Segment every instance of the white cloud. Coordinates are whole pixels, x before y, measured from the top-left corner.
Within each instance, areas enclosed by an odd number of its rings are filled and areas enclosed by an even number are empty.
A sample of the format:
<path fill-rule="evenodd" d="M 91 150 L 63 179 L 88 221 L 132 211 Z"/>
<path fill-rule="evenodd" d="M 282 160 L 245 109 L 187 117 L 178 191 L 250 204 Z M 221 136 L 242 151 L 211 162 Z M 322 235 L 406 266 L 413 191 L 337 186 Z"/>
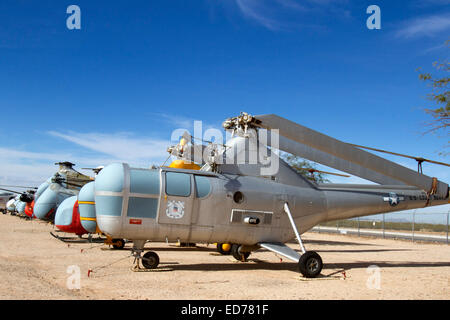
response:
<path fill-rule="evenodd" d="M 348 2 L 345 0 L 276 0 L 235 0 L 238 9 L 247 19 L 252 20 L 272 31 L 295 29 L 301 27 L 316 27 L 320 24 L 317 17 L 331 14 L 335 18 L 350 18 L 350 11 L 342 6 Z M 315 17 L 314 22 L 310 19 L 307 22 L 308 15 Z"/>
<path fill-rule="evenodd" d="M 408 39 L 418 37 L 429 36 L 427 37 L 434 36 L 439 34 L 443 34 L 450 29 L 450 13 L 443 13 L 445 14 L 440 14 L 421 17 L 409 20 L 404 22 L 399 29 L 395 33 L 396 37 Z"/>
<path fill-rule="evenodd" d="M 267 28 L 271 30 L 277 30 L 281 28 L 281 22 L 269 17 L 270 12 L 267 7 L 263 3 L 263 1 L 255 0 L 236 0 L 236 3 L 243 14 L 247 17 L 257 22 Z"/>
<path fill-rule="evenodd" d="M 169 155 L 166 150 L 169 144 L 169 140 L 146 138 L 137 138 L 129 133 L 116 133 L 112 134 L 94 133 L 79 133 L 75 132 L 63 133 L 51 131 L 49 135 L 71 142 L 64 147 L 65 151 L 47 152 L 41 152 L 25 151 L 18 148 L 12 148 L 0 147 L 0 184 L 37 186 L 57 171 L 56 161 L 69 161 L 76 164 L 75 169 L 79 171 L 92 176 L 92 172 L 80 169 L 86 167 L 95 167 L 101 165 L 106 165 L 116 162 L 125 162 L 135 167 L 148 167 L 152 164 L 161 164 Z"/>
<path fill-rule="evenodd" d="M 148 138 L 137 138 L 129 133 L 116 133 L 112 134 L 96 133 L 79 133 L 75 132 L 63 133 L 50 131 L 49 134 L 53 136 L 58 137 L 88 149 L 102 154 L 110 156 L 112 160 L 131 162 L 131 164 L 146 162 L 157 161 L 168 156 L 167 149 L 170 143 L 169 139 L 167 140 Z"/>

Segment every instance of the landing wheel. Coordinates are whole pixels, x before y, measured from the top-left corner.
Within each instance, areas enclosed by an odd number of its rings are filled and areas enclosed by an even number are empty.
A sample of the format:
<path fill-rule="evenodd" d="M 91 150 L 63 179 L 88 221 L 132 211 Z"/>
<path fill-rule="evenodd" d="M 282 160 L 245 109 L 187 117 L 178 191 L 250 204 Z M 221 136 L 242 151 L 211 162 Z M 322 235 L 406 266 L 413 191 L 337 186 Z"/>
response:
<path fill-rule="evenodd" d="M 299 267 L 299 270 L 305 278 L 313 278 L 317 277 L 320 273 L 323 267 L 323 263 L 321 257 L 314 251 L 306 251 L 300 258 L 298 263 Z"/>
<path fill-rule="evenodd" d="M 112 239 L 112 244 L 114 249 L 119 250 L 124 248 L 125 244 L 125 243 L 124 239 Z"/>
<path fill-rule="evenodd" d="M 231 254 L 231 245 L 227 243 L 217 243 L 217 250 L 220 254 L 224 255 L 228 255 Z"/>
<path fill-rule="evenodd" d="M 147 269 L 154 269 L 158 266 L 159 262 L 159 257 L 155 252 L 149 251 L 143 255 L 142 261 L 142 265 Z"/>
<path fill-rule="evenodd" d="M 235 244 L 234 243 L 231 247 L 231 253 L 236 260 L 244 262 L 246 261 L 250 254 L 250 252 L 241 252 L 241 245 Z"/>

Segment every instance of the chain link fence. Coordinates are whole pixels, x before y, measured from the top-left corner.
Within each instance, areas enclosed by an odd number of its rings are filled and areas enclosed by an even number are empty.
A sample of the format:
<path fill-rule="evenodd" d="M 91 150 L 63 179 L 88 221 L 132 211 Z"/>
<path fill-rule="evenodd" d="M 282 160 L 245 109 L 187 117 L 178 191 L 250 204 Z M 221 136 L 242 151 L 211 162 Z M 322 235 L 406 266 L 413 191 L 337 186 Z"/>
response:
<path fill-rule="evenodd" d="M 404 239 L 414 241 L 419 241 L 449 243 L 449 215 L 450 211 L 439 213 L 423 213 L 415 210 L 408 213 L 389 213 L 350 219 L 333 221 L 320 224 L 311 230 L 315 232 L 347 234 L 362 236 L 370 236 L 384 238 Z"/>

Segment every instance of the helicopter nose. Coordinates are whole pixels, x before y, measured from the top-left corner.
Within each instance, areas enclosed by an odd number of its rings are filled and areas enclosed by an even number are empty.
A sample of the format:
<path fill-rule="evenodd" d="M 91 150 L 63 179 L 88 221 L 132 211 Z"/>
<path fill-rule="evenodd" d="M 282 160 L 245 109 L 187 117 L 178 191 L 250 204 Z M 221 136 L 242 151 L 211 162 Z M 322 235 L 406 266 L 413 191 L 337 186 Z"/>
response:
<path fill-rule="evenodd" d="M 16 204 L 16 208 L 19 214 L 24 214 L 25 210 L 26 203 L 22 201 L 19 201 L 17 205 Z"/>
<path fill-rule="evenodd" d="M 64 232 L 73 233 L 80 235 L 87 233 L 87 231 L 81 226 L 80 219 L 77 196 L 72 196 L 65 199 L 58 207 L 56 211 L 54 224 L 60 230 Z"/>
<path fill-rule="evenodd" d="M 42 183 L 38 188 L 35 194 L 35 200 L 37 200 L 43 192 L 47 189 L 50 184 L 48 181 L 46 181 Z"/>
<path fill-rule="evenodd" d="M 8 201 L 7 204 L 7 210 L 11 212 L 14 212 L 15 208 L 15 201 L 16 200 L 12 199 Z"/>
<path fill-rule="evenodd" d="M 120 238 L 122 229 L 122 207 L 124 183 L 124 168 L 127 164 L 118 163 L 114 163 L 105 167 L 98 175 L 95 180 L 95 206 L 98 228 L 110 236 Z"/>
<path fill-rule="evenodd" d="M 57 201 L 58 195 L 54 191 L 49 188 L 47 188 L 40 196 L 35 202 L 34 209 L 34 213 L 35 217 L 39 219 L 46 220 L 51 219 L 52 213 L 54 213 L 56 209 L 57 205 Z"/>
<path fill-rule="evenodd" d="M 60 229 L 65 226 L 70 226 L 72 222 L 73 218 L 73 209 L 74 205 L 77 200 L 77 196 L 73 196 L 64 200 L 58 207 L 55 214 L 55 219 L 54 223 L 56 227 Z"/>
<path fill-rule="evenodd" d="M 97 228 L 96 216 L 95 199 L 95 182 L 90 182 L 83 186 L 80 191 L 78 197 L 79 211 L 81 223 L 84 229 L 91 233 L 95 233 Z"/>

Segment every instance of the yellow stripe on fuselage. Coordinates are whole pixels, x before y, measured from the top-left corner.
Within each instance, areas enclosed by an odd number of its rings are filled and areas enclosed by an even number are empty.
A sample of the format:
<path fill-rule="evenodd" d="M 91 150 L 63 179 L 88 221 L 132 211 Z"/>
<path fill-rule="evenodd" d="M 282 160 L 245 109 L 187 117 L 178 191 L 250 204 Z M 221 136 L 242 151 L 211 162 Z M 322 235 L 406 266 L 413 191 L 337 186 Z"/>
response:
<path fill-rule="evenodd" d="M 80 220 L 87 221 L 96 221 L 96 218 L 81 217 L 80 216 Z"/>
<path fill-rule="evenodd" d="M 95 205 L 95 202 L 93 201 L 78 201 L 78 204 L 88 204 Z"/>

